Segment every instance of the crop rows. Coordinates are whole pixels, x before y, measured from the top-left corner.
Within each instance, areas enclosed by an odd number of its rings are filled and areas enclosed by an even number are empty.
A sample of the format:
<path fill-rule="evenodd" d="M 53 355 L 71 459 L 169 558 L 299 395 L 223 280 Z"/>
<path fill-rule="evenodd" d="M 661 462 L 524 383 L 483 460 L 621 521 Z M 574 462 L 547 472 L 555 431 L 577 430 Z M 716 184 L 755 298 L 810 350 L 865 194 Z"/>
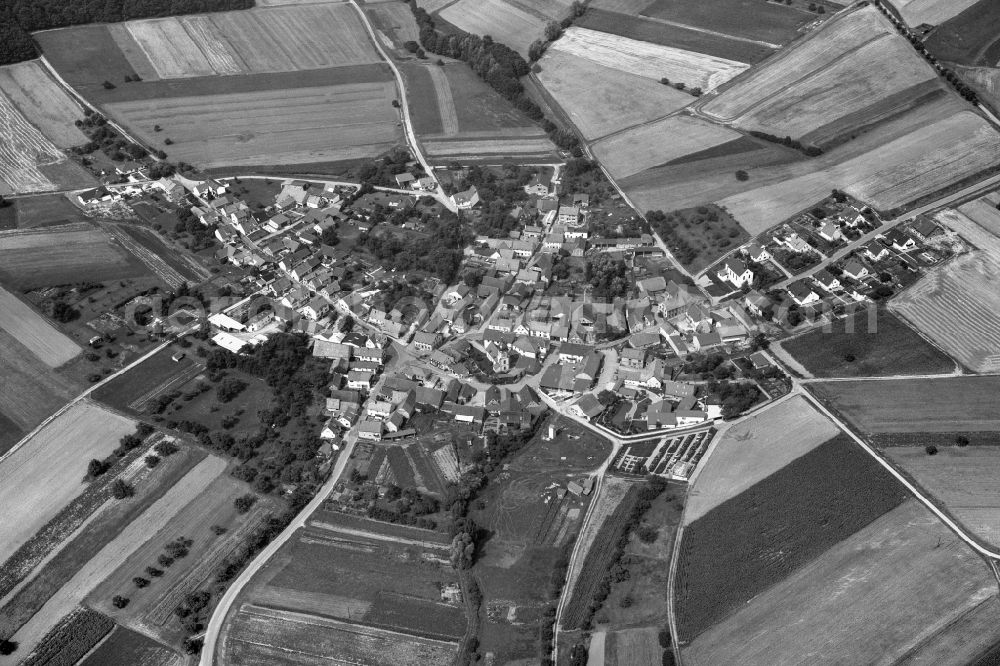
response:
<path fill-rule="evenodd" d="M 50 164 L 63 160 L 65 156 L 38 129 L 31 125 L 4 94 L 0 93 L 0 179 L 8 184 L 14 192 L 33 192 L 55 189 L 53 183 L 46 178 L 38 168 L 38 164 Z"/>
<path fill-rule="evenodd" d="M 22 662 L 20 666 L 73 666 L 116 626 L 110 618 L 90 609 L 78 609 L 67 616 L 41 640 L 37 648 Z"/>

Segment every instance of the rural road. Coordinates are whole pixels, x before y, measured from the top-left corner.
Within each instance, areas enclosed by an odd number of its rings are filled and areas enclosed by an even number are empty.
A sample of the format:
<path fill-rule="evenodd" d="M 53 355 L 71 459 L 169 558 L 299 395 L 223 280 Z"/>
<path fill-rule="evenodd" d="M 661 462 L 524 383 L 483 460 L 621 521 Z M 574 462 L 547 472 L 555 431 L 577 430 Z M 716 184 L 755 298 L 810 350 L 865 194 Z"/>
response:
<path fill-rule="evenodd" d="M 422 151 L 413 128 L 404 80 L 401 73 L 396 64 L 383 47 L 368 17 L 355 0 L 350 0 L 349 4 L 357 11 L 373 43 L 380 54 L 392 70 L 399 90 L 401 114 L 407 142 L 426 173 L 435 179 L 437 187 L 436 193 L 440 195 L 442 200 L 448 200 L 447 207 L 453 212 L 457 212 L 457 206 L 445 194 L 432 169 Z"/>

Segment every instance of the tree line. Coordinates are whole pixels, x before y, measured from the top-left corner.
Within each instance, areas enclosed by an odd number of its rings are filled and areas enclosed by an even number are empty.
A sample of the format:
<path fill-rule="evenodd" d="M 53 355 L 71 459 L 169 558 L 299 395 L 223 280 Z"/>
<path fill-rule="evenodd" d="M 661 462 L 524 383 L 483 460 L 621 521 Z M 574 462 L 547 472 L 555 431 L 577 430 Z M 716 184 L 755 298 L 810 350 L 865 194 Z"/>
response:
<path fill-rule="evenodd" d="M 63 0 L 5 0 L 0 6 L 0 64 L 9 64 L 31 59 L 39 55 L 37 47 L 29 32 L 89 23 L 107 23 L 146 18 L 152 18 L 183 14 L 210 12 L 252 8 L 254 0 L 77 0 L 70 2 Z"/>

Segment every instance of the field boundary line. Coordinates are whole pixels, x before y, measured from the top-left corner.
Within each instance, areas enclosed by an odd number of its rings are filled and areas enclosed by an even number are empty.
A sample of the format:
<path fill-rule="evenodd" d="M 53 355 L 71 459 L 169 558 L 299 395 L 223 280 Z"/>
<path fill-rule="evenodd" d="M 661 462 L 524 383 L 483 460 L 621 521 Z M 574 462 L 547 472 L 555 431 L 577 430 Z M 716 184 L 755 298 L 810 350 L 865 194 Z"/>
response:
<path fill-rule="evenodd" d="M 769 42 L 733 35 L 683 23 L 655 17 L 639 14 L 639 18 L 658 23 L 690 30 L 701 33 L 741 42 L 758 45 L 777 50 L 783 48 L 782 45 L 774 44 Z"/>

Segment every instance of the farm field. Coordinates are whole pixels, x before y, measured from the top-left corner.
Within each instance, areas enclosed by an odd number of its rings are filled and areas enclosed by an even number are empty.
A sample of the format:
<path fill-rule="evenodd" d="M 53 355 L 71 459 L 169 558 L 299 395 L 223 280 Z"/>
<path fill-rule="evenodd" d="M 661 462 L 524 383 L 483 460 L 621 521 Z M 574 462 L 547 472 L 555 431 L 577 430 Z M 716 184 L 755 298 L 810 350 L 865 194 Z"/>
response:
<path fill-rule="evenodd" d="M 906 23 L 912 27 L 918 26 L 925 23 L 937 26 L 945 22 L 976 4 L 979 0 L 897 0 L 894 5 Z"/>
<path fill-rule="evenodd" d="M 546 137 L 542 136 L 538 138 L 522 137 L 501 138 L 496 137 L 477 139 L 468 138 L 455 140 L 430 140 L 423 143 L 429 155 L 440 159 L 469 157 L 474 159 L 499 160 L 515 155 L 536 156 L 540 159 L 552 158 L 554 146 Z"/>
<path fill-rule="evenodd" d="M 532 42 L 542 37 L 545 26 L 548 20 L 540 14 L 536 14 L 525 10 L 506 0 L 461 0 L 440 10 L 439 17 L 468 33 L 479 35 L 491 35 L 496 41 L 506 45 L 527 57 L 529 47 Z"/>
<path fill-rule="evenodd" d="M 262 666 L 276 664 L 326 665 L 330 663 L 329 655 L 334 654 L 353 663 L 392 664 L 402 666 L 444 666 L 453 662 L 459 643 L 412 636 L 373 627 L 336 620 L 315 615 L 244 605 L 236 616 L 229 643 L 230 649 L 228 654 L 232 662 L 250 666 Z"/>
<path fill-rule="evenodd" d="M 204 167 L 295 164 L 344 160 L 377 154 L 395 145 L 401 138 L 397 113 L 390 103 L 395 97 L 395 86 L 389 81 L 239 93 L 178 97 L 162 100 L 118 102 L 108 104 L 109 111 L 147 141 L 158 144 L 166 137 L 171 139 L 170 157 Z M 161 133 L 153 131 L 157 123 L 166 129 Z"/>
<path fill-rule="evenodd" d="M 923 446 L 898 446 L 885 449 L 886 454 L 896 466 L 900 468 L 944 507 L 946 511 L 969 529 L 984 542 L 994 546 L 1000 543 L 1000 494 L 995 483 L 997 473 L 1000 468 L 1000 449 L 994 446 L 942 446 L 934 456 L 929 456 Z"/>
<path fill-rule="evenodd" d="M 958 65 L 953 68 L 961 79 L 970 85 L 977 93 L 980 99 L 994 110 L 1000 107 L 1000 69 L 993 67 L 971 67 Z"/>
<path fill-rule="evenodd" d="M 741 38 L 766 42 L 776 45 L 789 41 L 797 35 L 798 28 L 816 19 L 816 14 L 773 3 L 760 3 L 749 0 L 726 0 L 710 3 L 696 3 L 683 0 L 655 0 L 640 11 L 642 15 L 690 26 L 714 31 Z"/>
<path fill-rule="evenodd" d="M 737 40 L 715 33 L 708 33 L 677 25 L 602 9 L 607 3 L 591 2 L 586 13 L 573 23 L 579 28 L 599 31 L 637 40 L 705 54 L 743 63 L 756 63 L 773 54 L 775 50 L 757 42 Z M 640 0 L 642 4 L 650 4 L 645 0 Z"/>
<path fill-rule="evenodd" d="M 1000 387 L 1000 376 L 964 376 L 928 379 L 854 380 L 809 384 L 818 397 L 879 444 L 953 443 L 955 434 L 966 434 L 975 444 L 979 438 L 997 439 L 995 433 L 1000 430 L 1000 417 L 996 410 L 995 396 Z"/>
<path fill-rule="evenodd" d="M 552 47 L 553 50 L 587 59 L 597 64 L 630 73 L 659 82 L 664 76 L 672 82 L 681 82 L 690 88 L 698 87 L 705 91 L 712 90 L 746 70 L 749 66 L 744 63 L 720 58 L 702 53 L 669 47 L 578 27 L 570 27 Z"/>
<path fill-rule="evenodd" d="M 28 432 L 61 407 L 80 391 L 73 381 L 54 371 L 46 364 L 40 361 L 21 343 L 7 332 L 0 329 L 0 375 L 5 379 L 0 384 L 0 415 L 16 425 L 16 429 L 2 432 L 0 446 L 7 447 L 17 442 L 23 434 Z"/>
<path fill-rule="evenodd" d="M 215 479 L 223 473 L 227 463 L 220 458 L 208 456 L 139 516 L 126 526 L 95 555 L 80 567 L 74 576 L 55 593 L 14 635 L 24 649 L 31 649 L 59 619 L 84 600 L 89 593 L 139 547 L 164 529 L 172 517 L 197 496 Z"/>
<path fill-rule="evenodd" d="M 59 331 L 45 318 L 10 292 L 0 287 L 0 328 L 18 340 L 40 361 L 53 368 L 59 367 L 73 358 L 83 350 L 69 338 Z"/>
<path fill-rule="evenodd" d="M 976 372 L 994 372 L 1000 369 L 1000 297 L 995 288 L 996 280 L 1000 273 L 1000 257 L 995 258 L 981 251 L 961 256 L 930 271 L 915 284 L 892 301 L 892 308 L 965 366 Z"/>
<path fill-rule="evenodd" d="M 775 472 L 688 524 L 681 541 L 675 592 L 678 630 L 681 640 L 691 640 L 758 595 L 792 575 L 839 542 L 901 504 L 908 496 L 900 484 L 846 435 L 839 435 L 793 460 Z M 718 571 L 727 571 L 727 576 L 719 576 Z"/>
<path fill-rule="evenodd" d="M 545 136 L 544 131 L 486 84 L 466 65 L 462 63 L 447 64 L 442 68 L 448 83 L 448 91 L 454 102 L 455 112 L 460 132 L 473 136 L 477 133 L 491 132 L 500 136 Z M 440 90 L 440 77 L 436 77 L 435 88 L 440 101 L 442 94 Z M 449 116 L 451 112 L 441 112 Z"/>
<path fill-rule="evenodd" d="M 168 644 L 179 645 L 184 633 L 172 612 L 187 593 L 194 592 L 212 577 L 217 567 L 245 538 L 248 533 L 261 524 L 267 511 L 273 507 L 273 503 L 260 498 L 250 513 L 239 515 L 234 506 L 234 499 L 249 492 L 248 486 L 227 475 L 216 478 L 172 517 L 160 531 L 158 539 L 149 540 L 135 551 L 110 575 L 88 595 L 87 604 L 114 619 L 121 624 L 158 638 Z M 166 568 L 157 565 L 157 558 L 163 551 L 163 542 L 181 536 L 187 537 L 193 541 L 188 555 Z M 149 566 L 159 566 L 165 573 L 144 590 L 135 589 L 132 581 L 135 576 L 148 576 L 144 569 Z M 130 604 L 124 609 L 116 609 L 112 604 L 113 597 L 119 594 L 130 597 Z M 213 525 L 226 528 L 225 534 L 216 535 L 212 530 Z"/>
<path fill-rule="evenodd" d="M 73 124 L 84 116 L 80 107 L 51 77 L 36 60 L 11 65 L 0 67 L 0 89 L 23 115 L 60 149 L 85 144 L 89 139 Z"/>
<path fill-rule="evenodd" d="M 189 355 L 175 363 L 170 357 L 178 350 L 172 347 L 167 347 L 137 366 L 105 383 L 91 394 L 93 399 L 100 401 L 118 410 L 125 411 L 130 410 L 143 411 L 147 402 L 156 398 L 160 393 L 179 388 L 201 371 L 201 366 Z"/>
<path fill-rule="evenodd" d="M 0 490 L 0 496 L 7 518 L 0 526 L 0 561 L 4 560 L 60 510 L 66 504 L 85 489 L 84 480 L 89 459 L 107 457 L 118 445 L 118 439 L 133 432 L 135 422 L 83 400 L 49 423 L 18 449 L 0 461 L 0 473 L 8 480 Z"/>
<path fill-rule="evenodd" d="M 593 149 L 596 156 L 615 178 L 625 179 L 655 167 L 665 165 L 688 155 L 738 140 L 742 136 L 736 131 L 695 118 L 679 115 L 675 115 L 610 136 L 594 144 Z"/>
<path fill-rule="evenodd" d="M 865 311 L 836 320 L 830 331 L 820 328 L 779 343 L 781 347 L 815 377 L 862 377 L 867 376 L 945 374 L 955 370 L 955 363 L 949 357 L 925 340 L 887 309 Z"/>
<path fill-rule="evenodd" d="M 421 136 L 428 134 L 444 135 L 444 115 L 448 116 L 451 133 L 457 133 L 457 115 L 451 90 L 443 73 L 439 71 L 434 72 L 432 67 L 410 62 L 398 63 L 403 78 L 415 133 Z"/>
<path fill-rule="evenodd" d="M 665 115 L 690 104 L 694 98 L 687 93 L 634 74 L 605 66 L 584 58 L 552 48 L 548 50 L 540 62 L 541 72 L 537 75 L 539 80 L 589 141 Z M 587 85 L 580 85 L 585 80 Z"/>
<path fill-rule="evenodd" d="M 80 666 L 179 666 L 183 659 L 176 653 L 143 635 L 117 625 L 109 637 L 93 652 L 80 662 Z"/>
<path fill-rule="evenodd" d="M 964 204 L 958 207 L 958 210 L 978 225 L 995 237 L 1000 238 L 1000 212 L 994 202 L 985 197 Z M 964 230 L 960 228 L 956 229 L 961 234 Z M 991 247 L 983 247 L 984 250 L 991 250 Z M 1000 259 L 999 255 L 994 255 L 994 258 Z M 975 244 L 974 239 L 968 239 Z"/>
<path fill-rule="evenodd" d="M 1000 40 L 997 35 L 1000 24 L 1000 7 L 990 0 L 979 0 L 966 9 L 942 24 L 926 38 L 925 43 L 929 51 L 940 59 L 965 65 L 996 67 L 1000 58 Z M 939 3 L 944 7 L 967 5 L 968 0 L 960 0 L 955 3 Z"/>
<path fill-rule="evenodd" d="M 800 396 L 796 396 L 757 413 L 751 418 L 729 428 L 714 445 L 714 450 L 707 458 L 694 478 L 688 494 L 684 516 L 684 525 L 692 523 L 723 503 L 738 495 L 839 434 L 838 428 Z"/>
<path fill-rule="evenodd" d="M 111 36 L 134 68 L 148 73 L 150 65 L 158 78 L 166 79 L 218 75 L 231 75 L 273 72 L 290 72 L 379 62 L 380 57 L 371 43 L 356 11 L 348 3 L 322 3 L 190 16 L 126 22 L 123 30 L 111 28 Z"/>
<path fill-rule="evenodd" d="M 39 227 L 68 225 L 85 220 L 80 210 L 75 206 L 63 195 L 54 194 L 20 198 L 13 201 L 9 209 L 14 215 L 14 222 L 12 226 L 22 229 L 30 229 Z"/>
<path fill-rule="evenodd" d="M 808 143 L 821 145 L 842 135 L 856 133 L 864 126 L 896 112 L 922 93 L 921 84 L 932 80 L 931 90 L 941 88 L 935 72 L 893 28 L 877 9 L 870 6 L 837 16 L 819 30 L 729 87 L 721 94 L 703 104 L 700 109 L 709 117 L 745 128 L 783 137 L 804 138 Z"/>
<path fill-rule="evenodd" d="M 376 25 L 384 32 L 393 39 L 394 44 L 399 48 L 407 41 L 419 41 L 419 30 L 410 8 L 404 3 L 390 2 L 368 4 L 366 8 Z"/>
<path fill-rule="evenodd" d="M 0 233 L 0 277 L 5 282 L 25 291 L 44 287 L 89 282 L 101 282 L 144 275 L 148 272 L 139 261 L 111 240 L 109 236 L 88 222 L 78 222 L 70 224 Z M 19 217 L 22 204 L 18 203 Z"/>
<path fill-rule="evenodd" d="M 723 663 L 764 664 L 807 662 L 821 664 L 864 663 L 969 664 L 1000 638 L 996 582 L 986 564 L 916 500 L 909 499 L 830 548 L 699 635 L 683 651 L 685 663 L 700 666 Z"/>

